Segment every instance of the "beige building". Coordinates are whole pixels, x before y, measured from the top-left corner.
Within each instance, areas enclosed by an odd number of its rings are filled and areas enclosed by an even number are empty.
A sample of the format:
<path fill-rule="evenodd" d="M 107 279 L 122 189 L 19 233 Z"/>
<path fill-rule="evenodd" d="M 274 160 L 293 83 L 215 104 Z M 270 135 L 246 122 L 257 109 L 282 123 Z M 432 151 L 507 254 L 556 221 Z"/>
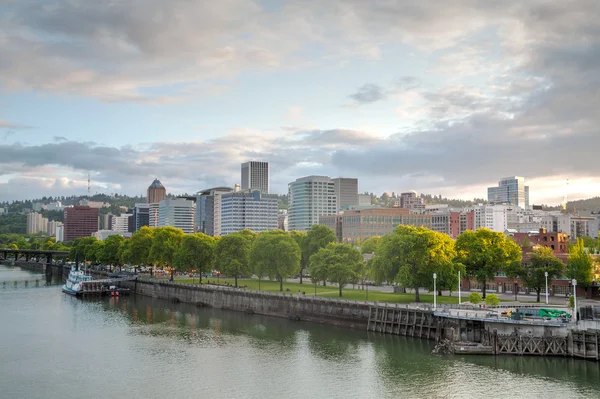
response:
<path fill-rule="evenodd" d="M 328 215 L 320 216 L 319 223 L 327 226 L 334 230 L 339 241 L 349 243 L 357 243 L 375 236 L 384 236 L 392 233 L 398 225 L 408 225 L 417 227 L 421 226 L 431 228 L 432 220 L 432 216 L 423 214 L 411 214 L 409 209 L 401 208 L 371 208 L 373 209 L 343 211 L 336 215 Z"/>

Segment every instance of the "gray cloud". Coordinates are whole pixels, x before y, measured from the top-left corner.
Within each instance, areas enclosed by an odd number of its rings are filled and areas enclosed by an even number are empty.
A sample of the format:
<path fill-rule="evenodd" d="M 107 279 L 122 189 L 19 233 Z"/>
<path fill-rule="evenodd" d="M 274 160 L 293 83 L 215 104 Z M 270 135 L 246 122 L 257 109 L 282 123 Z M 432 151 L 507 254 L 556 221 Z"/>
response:
<path fill-rule="evenodd" d="M 596 72 L 600 61 L 600 3 L 592 0 L 552 2 L 537 0 L 518 2 L 464 0 L 449 2 L 379 1 L 345 0 L 290 2 L 268 13 L 251 1 L 237 0 L 218 2 L 207 10 L 198 3 L 148 1 L 138 8 L 135 3 L 93 4 L 81 8 L 76 1 L 55 1 L 56 8 L 39 7 L 37 2 L 13 2 L 11 14 L 0 15 L 0 85 L 10 88 L 72 93 L 113 101 L 169 102 L 182 93 L 156 98 L 141 94 L 140 87 L 182 86 L 237 74 L 240 70 L 300 67 L 308 61 L 301 56 L 309 49 L 314 65 L 329 59 L 373 56 L 380 45 L 401 43 L 435 55 L 430 69 L 453 79 L 450 85 L 431 88 L 410 76 L 380 85 L 367 83 L 350 96 L 358 104 L 375 103 L 409 90 L 423 116 L 417 126 L 383 139 L 350 129 L 321 129 L 296 131 L 274 138 L 254 133 L 232 134 L 216 140 L 190 143 L 157 143 L 146 146 L 120 148 L 65 141 L 35 146 L 0 146 L 0 168 L 11 173 L 38 173 L 46 165 L 59 165 L 66 172 L 96 171 L 99 181 L 119 183 L 125 191 L 146 185 L 145 179 L 161 174 L 180 190 L 238 181 L 239 162 L 252 158 L 271 160 L 278 191 L 285 192 L 285 182 L 309 173 L 357 175 L 369 189 L 460 187 L 469 184 L 489 184 L 509 173 L 535 178 L 563 175 L 600 177 L 593 166 L 599 142 L 600 75 Z M 56 155 L 62 153 L 74 154 L 68 159 Z M 71 38 L 51 41 L 43 37 Z"/>
<path fill-rule="evenodd" d="M 368 83 L 358 88 L 357 92 L 349 96 L 359 103 L 364 104 L 372 103 L 386 98 L 386 95 L 381 87 L 377 85 Z"/>

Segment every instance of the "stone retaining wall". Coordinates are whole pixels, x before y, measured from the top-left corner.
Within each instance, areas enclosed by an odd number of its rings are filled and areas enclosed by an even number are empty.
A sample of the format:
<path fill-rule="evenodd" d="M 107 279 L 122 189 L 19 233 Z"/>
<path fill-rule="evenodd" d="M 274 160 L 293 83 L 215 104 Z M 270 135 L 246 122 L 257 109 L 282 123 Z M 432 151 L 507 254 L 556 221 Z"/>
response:
<path fill-rule="evenodd" d="M 302 320 L 332 325 L 336 325 L 366 330 L 369 316 L 369 304 L 358 301 L 349 301 L 340 299 L 312 297 L 311 296 L 251 291 L 225 287 L 201 286 L 188 284 L 139 280 L 123 282 L 122 285 L 129 288 L 137 294 L 175 301 L 205 306 L 287 318 L 297 320 Z"/>

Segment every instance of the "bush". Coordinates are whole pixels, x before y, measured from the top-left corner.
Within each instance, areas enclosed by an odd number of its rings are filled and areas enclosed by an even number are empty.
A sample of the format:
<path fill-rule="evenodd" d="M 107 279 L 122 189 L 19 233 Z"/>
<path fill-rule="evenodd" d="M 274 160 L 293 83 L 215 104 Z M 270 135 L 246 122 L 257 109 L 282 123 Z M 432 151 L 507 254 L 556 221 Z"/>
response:
<path fill-rule="evenodd" d="M 568 303 L 568 307 L 572 309 L 573 309 L 575 305 L 574 302 L 574 297 L 572 294 L 569 298 Z"/>
<path fill-rule="evenodd" d="M 482 301 L 482 297 L 480 293 L 478 292 L 473 292 L 471 293 L 470 293 L 468 298 L 470 303 L 475 304 L 477 304 L 481 302 Z"/>
<path fill-rule="evenodd" d="M 486 297 L 485 302 L 487 306 L 495 306 L 499 305 L 500 301 L 497 295 L 495 294 L 488 294 Z"/>

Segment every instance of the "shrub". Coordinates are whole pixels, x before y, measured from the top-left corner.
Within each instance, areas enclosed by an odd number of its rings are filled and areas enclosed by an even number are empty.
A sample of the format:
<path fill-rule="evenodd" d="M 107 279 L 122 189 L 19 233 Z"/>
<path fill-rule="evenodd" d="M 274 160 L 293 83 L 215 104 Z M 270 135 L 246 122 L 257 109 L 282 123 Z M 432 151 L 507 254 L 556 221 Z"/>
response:
<path fill-rule="evenodd" d="M 495 294 L 488 294 L 486 297 L 485 302 L 487 306 L 495 306 L 499 305 L 500 301 L 497 295 Z"/>
<path fill-rule="evenodd" d="M 572 309 L 573 309 L 575 305 L 574 302 L 574 297 L 575 296 L 571 295 L 568 300 L 568 307 Z"/>
<path fill-rule="evenodd" d="M 482 301 L 482 297 L 480 293 L 478 292 L 473 292 L 471 293 L 470 293 L 468 298 L 470 303 L 475 304 L 477 304 L 481 302 Z"/>

